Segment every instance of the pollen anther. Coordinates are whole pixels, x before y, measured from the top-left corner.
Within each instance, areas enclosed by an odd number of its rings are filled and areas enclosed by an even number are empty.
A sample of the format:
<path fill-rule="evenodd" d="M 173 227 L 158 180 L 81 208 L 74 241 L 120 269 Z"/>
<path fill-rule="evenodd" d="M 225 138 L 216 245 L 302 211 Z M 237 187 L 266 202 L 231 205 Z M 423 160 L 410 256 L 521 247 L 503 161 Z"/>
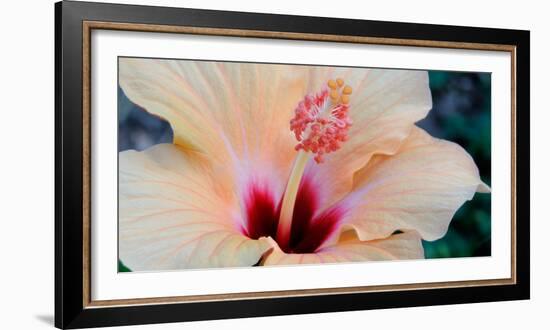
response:
<path fill-rule="evenodd" d="M 348 104 L 349 102 L 349 96 L 347 95 L 342 95 L 341 100 L 343 104 Z"/>
<path fill-rule="evenodd" d="M 333 80 L 328 80 L 327 85 L 330 88 L 324 88 L 319 92 L 306 95 L 303 100 L 299 103 L 295 110 L 295 116 L 290 122 L 290 128 L 293 132 L 298 142 L 294 149 L 315 153 L 314 160 L 318 163 L 323 163 L 323 156 L 339 149 L 348 138 L 347 134 L 352 122 L 348 115 L 350 98 L 352 91 L 350 86 L 344 86 L 344 80 L 340 78 Z"/>

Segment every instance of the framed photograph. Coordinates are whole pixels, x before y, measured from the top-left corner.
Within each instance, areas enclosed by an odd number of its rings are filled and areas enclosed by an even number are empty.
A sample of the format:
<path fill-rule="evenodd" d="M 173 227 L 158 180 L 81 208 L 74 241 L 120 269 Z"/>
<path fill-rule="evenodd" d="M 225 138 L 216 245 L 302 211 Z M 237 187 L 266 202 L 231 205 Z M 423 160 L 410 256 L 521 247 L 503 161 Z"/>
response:
<path fill-rule="evenodd" d="M 55 324 L 59 329 L 356 310 L 524 299 L 529 299 L 529 31 L 186 9 L 63 1 L 56 4 L 56 287 Z"/>

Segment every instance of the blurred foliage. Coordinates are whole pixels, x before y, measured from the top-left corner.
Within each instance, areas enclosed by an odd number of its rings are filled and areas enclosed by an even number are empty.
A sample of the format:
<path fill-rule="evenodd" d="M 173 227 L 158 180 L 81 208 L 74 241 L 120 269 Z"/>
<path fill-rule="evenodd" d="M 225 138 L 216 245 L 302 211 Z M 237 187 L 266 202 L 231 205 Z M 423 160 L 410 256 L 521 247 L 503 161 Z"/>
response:
<path fill-rule="evenodd" d="M 417 124 L 434 136 L 457 143 L 463 147 L 473 158 L 480 171 L 481 178 L 486 184 L 491 185 L 491 79 L 490 73 L 445 72 L 432 70 L 429 74 L 433 103 L 433 107 L 427 118 Z M 471 256 L 491 256 L 491 195 L 476 193 L 472 201 L 465 203 L 454 216 L 446 235 L 442 238 L 433 242 L 423 242 L 426 258 L 466 257 Z"/>
<path fill-rule="evenodd" d="M 127 267 L 119 260 L 118 261 L 118 272 L 131 272 L 131 270 Z"/>
<path fill-rule="evenodd" d="M 154 116 L 131 102 L 126 96 L 119 86 L 118 91 L 118 150 L 122 151 L 130 149 L 139 150 L 143 150 L 158 143 L 171 143 L 173 138 L 172 130 L 168 122 L 158 117 Z"/>
<path fill-rule="evenodd" d="M 434 136 L 458 143 L 472 156 L 479 169 L 483 181 L 491 186 L 491 77 L 489 73 L 447 72 L 430 71 L 429 76 L 433 102 L 433 107 L 428 116 L 417 124 Z M 473 200 L 464 204 L 455 215 L 445 236 L 439 240 L 431 242 L 423 241 L 426 258 L 466 257 L 471 256 L 489 256 L 491 252 L 491 194 L 478 194 L 474 196 Z M 173 134 L 167 121 L 151 115 L 128 100 L 119 87 L 118 103 L 119 131 L 119 151 L 130 149 L 142 150 L 159 143 L 171 143 Z M 131 271 L 119 260 L 118 267 L 119 272 Z"/>

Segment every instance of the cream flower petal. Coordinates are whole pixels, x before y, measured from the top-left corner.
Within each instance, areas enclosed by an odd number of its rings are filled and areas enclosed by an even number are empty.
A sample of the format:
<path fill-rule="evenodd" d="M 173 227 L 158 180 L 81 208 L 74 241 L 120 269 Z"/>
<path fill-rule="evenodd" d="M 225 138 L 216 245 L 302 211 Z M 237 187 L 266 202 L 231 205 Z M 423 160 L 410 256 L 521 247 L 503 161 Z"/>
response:
<path fill-rule="evenodd" d="M 324 166 L 310 165 L 310 172 L 319 172 L 315 175 L 321 179 L 330 175 L 333 179 L 325 181 L 324 190 L 330 192 L 323 204 L 329 206 L 350 190 L 353 173 L 365 165 L 374 153 L 390 154 L 396 151 L 402 141 L 409 133 L 414 122 L 423 118 L 432 106 L 427 73 L 422 71 L 324 67 L 241 63 L 233 63 L 122 58 L 119 63 L 120 85 L 131 100 L 148 111 L 169 121 L 174 131 L 174 142 L 185 148 L 198 151 L 226 166 L 238 180 L 259 169 L 263 172 L 258 174 L 272 177 L 278 191 L 282 190 L 295 156 L 294 147 L 296 143 L 289 129 L 289 123 L 298 102 L 308 93 L 313 93 L 325 88 L 327 80 L 342 76 L 353 88 L 350 115 L 354 123 L 349 133 L 350 138 L 337 153 L 327 156 Z"/>
<path fill-rule="evenodd" d="M 385 239 L 366 241 L 360 241 L 352 234 L 347 233 L 343 236 L 351 236 L 341 240 L 336 244 L 322 248 L 315 253 L 305 254 L 287 254 L 282 251 L 276 245 L 263 261 L 263 265 L 300 264 L 334 263 L 345 262 L 383 261 L 390 260 L 423 259 L 424 253 L 419 234 L 413 231 L 393 235 Z"/>
<path fill-rule="evenodd" d="M 344 68 L 315 68 L 310 71 L 310 88 L 321 88 L 321 83 L 332 77 L 341 77 L 354 89 L 351 98 L 349 115 L 354 122 L 349 132 L 349 140 L 343 144 L 341 149 L 332 154 L 327 155 L 323 164 L 319 166 L 311 162 L 309 170 L 320 180 L 324 182 L 331 194 L 325 205 L 329 206 L 341 198 L 351 190 L 353 173 L 363 167 L 374 154 L 391 154 L 395 153 L 414 127 L 414 123 L 424 118 L 432 107 L 431 93 L 429 87 L 428 73 L 424 71 L 403 70 Z M 331 180 L 321 180 L 330 176 Z"/>
<path fill-rule="evenodd" d="M 296 104 L 305 95 L 304 87 L 305 67 L 296 67 L 287 65 L 163 60 L 128 58 L 120 58 L 119 63 L 120 85 L 130 100 L 148 111 L 169 121 L 174 131 L 174 143 L 188 149 L 195 150 L 204 154 L 211 159 L 232 168 L 234 177 L 255 169 L 265 169 L 266 173 L 286 179 L 293 161 L 295 141 L 289 129 L 289 122 Z"/>
<path fill-rule="evenodd" d="M 354 191 L 342 202 L 345 207 L 349 207 L 350 213 L 342 229 L 355 229 L 361 241 L 387 237 L 397 230 L 417 230 L 424 240 L 435 240 L 445 235 L 453 215 L 464 202 L 471 199 L 476 191 L 486 192 L 490 190 L 480 179 L 477 167 L 468 153 L 457 144 L 432 137 L 420 128 L 415 128 L 396 154 L 392 156 L 379 155 L 372 158 L 368 165 L 356 173 L 354 180 Z"/>
<path fill-rule="evenodd" d="M 240 223 L 234 195 L 230 193 L 228 187 L 229 181 L 214 175 L 208 164 L 195 156 L 189 157 L 186 150 L 170 144 L 160 144 L 143 152 L 127 151 L 119 153 L 119 257 L 132 271 L 149 270 L 164 270 L 190 268 L 248 266 L 254 265 L 271 246 L 267 239 L 252 240 L 241 234 L 239 227 Z"/>

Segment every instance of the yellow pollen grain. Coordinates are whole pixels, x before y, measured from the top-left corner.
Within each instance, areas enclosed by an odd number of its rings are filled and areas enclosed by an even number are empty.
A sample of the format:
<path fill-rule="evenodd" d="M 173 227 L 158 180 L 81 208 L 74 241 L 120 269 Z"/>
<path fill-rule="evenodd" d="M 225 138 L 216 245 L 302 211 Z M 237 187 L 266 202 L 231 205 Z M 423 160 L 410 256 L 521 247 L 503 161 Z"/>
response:
<path fill-rule="evenodd" d="M 336 90 L 332 90 L 330 93 L 330 97 L 333 101 L 337 99 L 338 99 L 339 95 L 339 94 Z"/>
<path fill-rule="evenodd" d="M 335 89 L 337 88 L 337 84 L 336 81 L 335 81 L 331 79 L 331 80 L 328 81 L 327 84 L 329 88 L 334 90 Z"/>
<path fill-rule="evenodd" d="M 344 82 L 344 80 L 340 78 L 337 78 L 336 80 L 337 84 L 339 87 L 343 86 Z"/>
<path fill-rule="evenodd" d="M 348 104 L 350 99 L 349 96 L 350 95 L 342 95 L 341 100 L 342 103 L 344 104 Z"/>
<path fill-rule="evenodd" d="M 342 93 L 346 95 L 352 94 L 352 88 L 348 85 L 346 86 L 345 86 Z"/>

